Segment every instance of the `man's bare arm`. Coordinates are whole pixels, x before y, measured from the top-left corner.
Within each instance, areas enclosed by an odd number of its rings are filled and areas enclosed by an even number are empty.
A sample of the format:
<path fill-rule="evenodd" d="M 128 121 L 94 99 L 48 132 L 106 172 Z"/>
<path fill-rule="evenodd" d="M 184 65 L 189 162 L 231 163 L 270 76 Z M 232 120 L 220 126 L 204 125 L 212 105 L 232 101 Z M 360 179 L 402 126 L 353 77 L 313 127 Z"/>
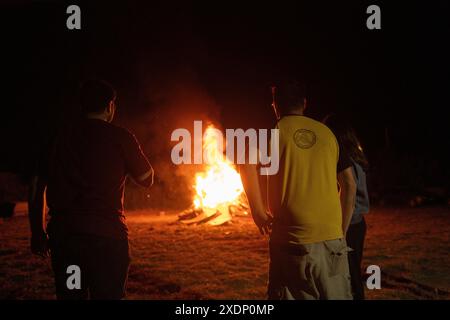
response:
<path fill-rule="evenodd" d="M 342 227 L 344 235 L 345 235 L 348 229 L 355 206 L 356 194 L 356 184 L 351 167 L 348 168 L 338 173 L 337 177 L 340 188 L 340 199 L 342 210 Z"/>
<path fill-rule="evenodd" d="M 46 183 L 43 179 L 38 176 L 34 176 L 30 186 L 28 203 L 29 219 L 31 231 L 31 249 L 32 253 L 33 253 L 45 256 L 48 252 L 47 241 L 47 236 L 45 231 L 46 209 L 45 195 Z"/>
<path fill-rule="evenodd" d="M 240 172 L 244 188 L 250 205 L 252 216 L 256 224 L 260 230 L 262 234 L 269 232 L 269 226 L 271 218 L 267 213 L 262 196 L 258 176 L 257 165 L 245 164 L 240 166 Z"/>
<path fill-rule="evenodd" d="M 132 179 L 136 182 L 134 183 L 136 183 L 144 187 L 149 188 L 153 185 L 154 181 L 154 170 L 152 166 L 150 164 L 150 168 L 147 172 L 140 176 Z"/>

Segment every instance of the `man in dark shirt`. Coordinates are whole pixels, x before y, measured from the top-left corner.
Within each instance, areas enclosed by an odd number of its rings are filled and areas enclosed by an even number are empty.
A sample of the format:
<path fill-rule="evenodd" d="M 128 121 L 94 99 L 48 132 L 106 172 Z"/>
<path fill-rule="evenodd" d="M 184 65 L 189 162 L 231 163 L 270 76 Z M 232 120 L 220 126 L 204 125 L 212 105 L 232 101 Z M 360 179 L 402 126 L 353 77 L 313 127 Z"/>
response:
<path fill-rule="evenodd" d="M 30 222 L 32 234 L 31 247 L 33 253 L 46 256 L 50 250 L 55 279 L 57 299 L 121 299 L 124 295 L 129 263 L 128 235 L 123 206 L 123 198 L 125 181 L 128 174 L 136 183 L 149 188 L 153 182 L 153 170 L 134 135 L 127 130 L 111 124 L 115 111 L 115 90 L 104 81 L 89 81 L 84 84 L 81 91 L 81 101 L 83 116 L 61 132 L 56 139 L 51 149 L 41 162 L 36 176 L 33 180 L 30 196 Z M 81 288 L 74 288 L 67 283 L 73 269 L 68 266 L 75 266 L 79 268 L 81 276 Z M 50 221 L 45 229 L 45 199 L 49 209 Z"/>

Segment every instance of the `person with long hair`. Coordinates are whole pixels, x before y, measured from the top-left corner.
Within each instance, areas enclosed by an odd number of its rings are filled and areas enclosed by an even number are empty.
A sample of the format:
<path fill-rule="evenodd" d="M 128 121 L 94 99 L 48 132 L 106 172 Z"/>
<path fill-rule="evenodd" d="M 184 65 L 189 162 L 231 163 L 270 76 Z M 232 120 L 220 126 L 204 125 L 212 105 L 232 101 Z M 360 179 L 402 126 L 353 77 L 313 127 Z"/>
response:
<path fill-rule="evenodd" d="M 352 216 L 351 221 L 346 234 L 347 245 L 354 250 L 348 254 L 349 265 L 353 295 L 355 300 L 364 300 L 364 287 L 362 279 L 361 269 L 366 231 L 366 223 L 363 215 L 369 212 L 369 200 L 366 174 L 369 167 L 368 161 L 356 132 L 348 122 L 335 116 L 329 116 L 324 121 L 329 128 L 334 132 L 340 145 L 348 155 L 352 163 L 352 169 L 355 181 L 357 185 L 355 207 Z"/>

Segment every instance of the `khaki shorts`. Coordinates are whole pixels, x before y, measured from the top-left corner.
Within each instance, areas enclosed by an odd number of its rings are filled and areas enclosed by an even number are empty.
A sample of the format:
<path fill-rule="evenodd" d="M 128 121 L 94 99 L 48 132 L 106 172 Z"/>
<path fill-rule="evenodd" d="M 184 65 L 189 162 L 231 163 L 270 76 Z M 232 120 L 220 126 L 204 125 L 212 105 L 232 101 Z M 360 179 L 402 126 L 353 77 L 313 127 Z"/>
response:
<path fill-rule="evenodd" d="M 347 255 L 351 249 L 347 247 L 345 239 L 336 239 L 315 243 L 291 246 L 270 245 L 270 263 L 268 293 L 268 299 L 297 300 L 328 299 L 335 300 L 352 300 L 350 277 Z"/>

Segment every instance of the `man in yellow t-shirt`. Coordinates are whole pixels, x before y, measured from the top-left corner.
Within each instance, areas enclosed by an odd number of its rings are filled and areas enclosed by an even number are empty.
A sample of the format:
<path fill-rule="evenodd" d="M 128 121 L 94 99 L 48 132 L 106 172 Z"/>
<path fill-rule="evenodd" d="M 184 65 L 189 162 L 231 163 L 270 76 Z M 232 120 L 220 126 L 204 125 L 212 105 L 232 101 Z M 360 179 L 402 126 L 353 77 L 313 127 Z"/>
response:
<path fill-rule="evenodd" d="M 344 150 L 340 150 L 336 138 L 329 128 L 323 124 L 303 115 L 306 107 L 305 89 L 295 81 L 278 88 L 279 105 L 283 115 L 276 125 L 279 130 L 279 170 L 277 174 L 269 177 L 269 214 L 266 213 L 259 186 L 256 167 L 251 165 L 244 165 L 241 170 L 244 185 L 250 204 L 255 222 L 262 232 L 270 232 L 270 262 L 268 295 L 270 299 L 352 299 L 347 256 L 348 248 L 345 241 L 345 234 L 353 211 L 356 187 L 351 169 L 351 163 Z M 338 182 L 340 187 L 340 195 L 338 191 Z"/>

